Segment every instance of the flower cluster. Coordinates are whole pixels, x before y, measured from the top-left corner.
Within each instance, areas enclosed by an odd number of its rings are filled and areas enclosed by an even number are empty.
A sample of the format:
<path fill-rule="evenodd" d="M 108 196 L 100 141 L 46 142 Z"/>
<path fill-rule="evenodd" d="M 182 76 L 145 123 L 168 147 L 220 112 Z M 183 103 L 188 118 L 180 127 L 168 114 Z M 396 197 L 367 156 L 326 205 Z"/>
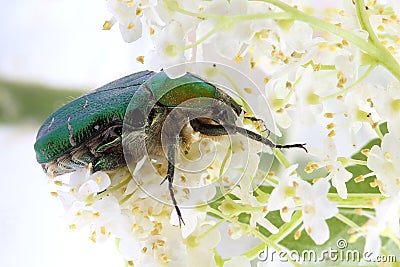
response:
<path fill-rule="evenodd" d="M 256 142 L 249 142 L 242 136 L 223 137 L 217 142 L 199 137 L 198 133 L 193 133 L 191 145 L 177 158 L 175 178 L 175 196 L 182 211 L 184 225 L 179 226 L 177 215 L 171 203 L 166 184 L 160 185 L 166 175 L 167 163 L 164 158 L 150 159 L 146 156 L 136 164 L 135 169 L 131 171 L 126 167 L 114 172 L 107 173 L 100 171 L 93 173 L 90 166 L 86 169 L 80 169 L 69 176 L 61 176 L 54 181 L 56 189 L 53 194 L 59 197 L 63 204 L 66 213 L 65 218 L 71 229 L 80 229 L 88 231 L 88 235 L 93 242 L 102 242 L 110 238 L 116 238 L 121 252 L 129 265 L 150 266 L 198 266 L 215 266 L 214 250 L 220 240 L 220 235 L 215 221 L 206 218 L 205 205 L 215 197 L 216 187 L 213 183 L 219 181 L 224 190 L 232 191 L 244 175 L 251 173 L 242 174 L 243 166 L 257 164 L 260 147 Z M 255 165 L 248 170 L 255 171 Z M 198 170 L 195 174 L 191 173 L 194 169 Z M 262 220 L 264 216 L 259 216 L 258 220 Z"/>
<path fill-rule="evenodd" d="M 91 174 L 89 169 L 78 171 L 61 185 L 64 189 L 58 190 L 73 228 L 90 227 L 90 238 L 97 241 L 112 236 L 119 240 L 119 247 L 128 264 L 138 266 L 250 266 L 250 261 L 256 257 L 255 251 L 268 245 L 277 250 L 300 249 L 295 240 L 304 244 L 329 244 L 339 238 L 346 238 L 361 250 L 365 240 L 365 251 L 379 254 L 380 250 L 400 251 L 400 153 L 400 63 L 400 7 L 398 1 L 363 0 L 343 1 L 217 0 L 213 1 L 149 0 L 106 0 L 113 17 L 102 26 L 107 30 L 118 24 L 124 40 L 130 43 L 144 37 L 151 48 L 148 54 L 137 53 L 136 58 L 150 69 L 158 71 L 180 63 L 204 61 L 214 62 L 217 67 L 224 64 L 236 69 L 251 78 L 260 89 L 258 98 L 268 103 L 252 103 L 258 110 L 269 109 L 278 127 L 274 133 L 293 140 L 307 143 L 308 154 L 289 152 L 287 156 L 277 149 L 272 152 L 280 167 L 270 171 L 267 161 L 272 159 L 254 141 L 246 144 L 245 138 L 230 136 L 232 143 L 223 138 L 206 139 L 193 133 L 192 147 L 175 165 L 183 169 L 203 167 L 201 172 L 188 174 L 177 170 L 175 174 L 176 195 L 185 223 L 180 229 L 165 185 L 159 185 L 166 173 L 166 159 L 142 159 L 130 173 L 127 169 L 107 174 L 100 172 Z M 228 223 L 228 235 L 234 239 L 246 234 L 257 238 L 263 243 L 235 257 L 224 259 L 219 256 L 221 223 Z M 387 237 L 391 242 L 383 242 L 381 237 Z M 246 93 L 251 88 L 240 88 Z"/>

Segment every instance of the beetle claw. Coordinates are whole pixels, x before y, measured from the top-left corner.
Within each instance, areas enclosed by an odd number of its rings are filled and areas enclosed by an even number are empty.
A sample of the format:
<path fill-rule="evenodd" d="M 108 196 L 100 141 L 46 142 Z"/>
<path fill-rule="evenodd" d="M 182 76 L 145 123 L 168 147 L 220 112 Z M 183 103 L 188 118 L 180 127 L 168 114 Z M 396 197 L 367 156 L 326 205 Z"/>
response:
<path fill-rule="evenodd" d="M 179 227 L 181 228 L 183 223 L 184 226 L 185 224 L 185 223 L 181 215 L 180 216 L 180 211 L 178 207 L 176 206 L 175 208 L 177 209 L 177 213 L 179 211 L 178 217 L 179 221 Z"/>
<path fill-rule="evenodd" d="M 308 152 L 308 151 L 305 146 L 307 144 L 305 143 L 301 144 L 297 144 L 283 145 L 276 145 L 275 147 L 280 149 L 293 148 L 300 148 L 304 149 L 307 154 Z"/>
<path fill-rule="evenodd" d="M 162 185 L 168 178 L 168 176 L 167 176 L 161 181 L 160 185 Z"/>

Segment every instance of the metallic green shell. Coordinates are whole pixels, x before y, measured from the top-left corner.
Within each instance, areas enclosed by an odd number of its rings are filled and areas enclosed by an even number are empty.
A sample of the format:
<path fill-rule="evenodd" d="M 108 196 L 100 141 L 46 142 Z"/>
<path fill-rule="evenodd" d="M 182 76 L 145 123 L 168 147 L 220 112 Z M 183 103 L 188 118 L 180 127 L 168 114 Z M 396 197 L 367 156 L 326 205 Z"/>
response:
<path fill-rule="evenodd" d="M 123 122 L 125 111 L 133 96 L 141 84 L 142 84 L 155 73 L 149 71 L 143 71 L 122 78 L 108 84 L 94 91 L 80 97 L 65 105 L 53 113 L 43 124 L 39 130 L 34 147 L 38 163 L 45 163 L 53 161 L 77 147 L 96 134 L 101 132 L 111 124 L 119 122 Z"/>
<path fill-rule="evenodd" d="M 242 110 L 241 106 L 237 103 L 228 95 L 214 85 L 190 73 L 186 73 L 185 75 L 175 79 L 170 79 L 165 72 L 159 72 L 151 77 L 146 83 L 148 87 L 152 91 L 154 99 L 160 104 L 167 107 L 175 107 L 179 105 L 182 107 L 192 109 L 205 108 L 210 107 L 213 103 L 212 99 L 219 100 L 232 108 L 238 116 Z M 190 99 L 187 105 L 183 104 Z"/>
<path fill-rule="evenodd" d="M 218 99 L 218 92 L 215 86 L 206 82 L 195 76 L 189 73 L 188 73 L 183 76 L 176 79 L 170 79 L 165 72 L 160 72 L 151 77 L 146 83 L 151 90 L 154 98 L 159 104 L 169 107 L 175 107 L 190 99 L 203 98 Z M 202 103 L 197 106 L 188 106 L 188 108 L 195 108 L 207 106 L 207 103 Z"/>

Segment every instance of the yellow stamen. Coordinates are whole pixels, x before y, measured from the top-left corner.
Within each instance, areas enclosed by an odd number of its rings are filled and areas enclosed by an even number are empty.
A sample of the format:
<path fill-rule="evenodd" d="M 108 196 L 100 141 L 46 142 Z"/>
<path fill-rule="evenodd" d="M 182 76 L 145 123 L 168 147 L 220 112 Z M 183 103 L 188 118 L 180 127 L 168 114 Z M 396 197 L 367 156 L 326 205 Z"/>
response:
<path fill-rule="evenodd" d="M 359 175 L 358 177 L 354 178 L 354 181 L 357 183 L 364 181 L 365 179 L 363 175 Z"/>
<path fill-rule="evenodd" d="M 301 237 L 301 231 L 296 231 L 294 235 L 294 239 L 297 240 Z"/>
<path fill-rule="evenodd" d="M 136 60 L 141 63 L 144 64 L 144 56 L 140 56 L 136 57 Z"/>
<path fill-rule="evenodd" d="M 332 137 L 336 135 L 335 131 L 333 130 L 332 130 L 328 133 L 328 137 Z"/>
<path fill-rule="evenodd" d="M 334 123 L 330 123 L 325 127 L 329 130 L 330 130 L 334 128 L 335 126 L 335 124 Z"/>
<path fill-rule="evenodd" d="M 253 92 L 253 89 L 251 88 L 246 87 L 245 89 L 244 87 L 244 91 L 250 94 L 254 93 Z"/>
<path fill-rule="evenodd" d="M 110 30 L 112 26 L 112 25 L 111 21 L 108 21 L 108 20 L 104 22 L 102 29 L 105 30 Z"/>

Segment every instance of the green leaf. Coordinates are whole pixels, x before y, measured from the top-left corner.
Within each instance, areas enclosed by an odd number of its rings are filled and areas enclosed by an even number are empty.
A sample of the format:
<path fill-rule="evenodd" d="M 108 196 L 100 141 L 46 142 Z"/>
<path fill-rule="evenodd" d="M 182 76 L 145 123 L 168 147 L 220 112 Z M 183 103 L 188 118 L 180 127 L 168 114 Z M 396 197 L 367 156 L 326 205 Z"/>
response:
<path fill-rule="evenodd" d="M 55 88 L 46 87 L 46 86 L 29 83 L 14 82 L 2 80 L 0 80 L 0 123 L 17 123 L 23 121 L 32 121 L 38 123 L 44 120 L 50 114 L 65 103 L 83 94 L 82 91 L 78 90 Z"/>

